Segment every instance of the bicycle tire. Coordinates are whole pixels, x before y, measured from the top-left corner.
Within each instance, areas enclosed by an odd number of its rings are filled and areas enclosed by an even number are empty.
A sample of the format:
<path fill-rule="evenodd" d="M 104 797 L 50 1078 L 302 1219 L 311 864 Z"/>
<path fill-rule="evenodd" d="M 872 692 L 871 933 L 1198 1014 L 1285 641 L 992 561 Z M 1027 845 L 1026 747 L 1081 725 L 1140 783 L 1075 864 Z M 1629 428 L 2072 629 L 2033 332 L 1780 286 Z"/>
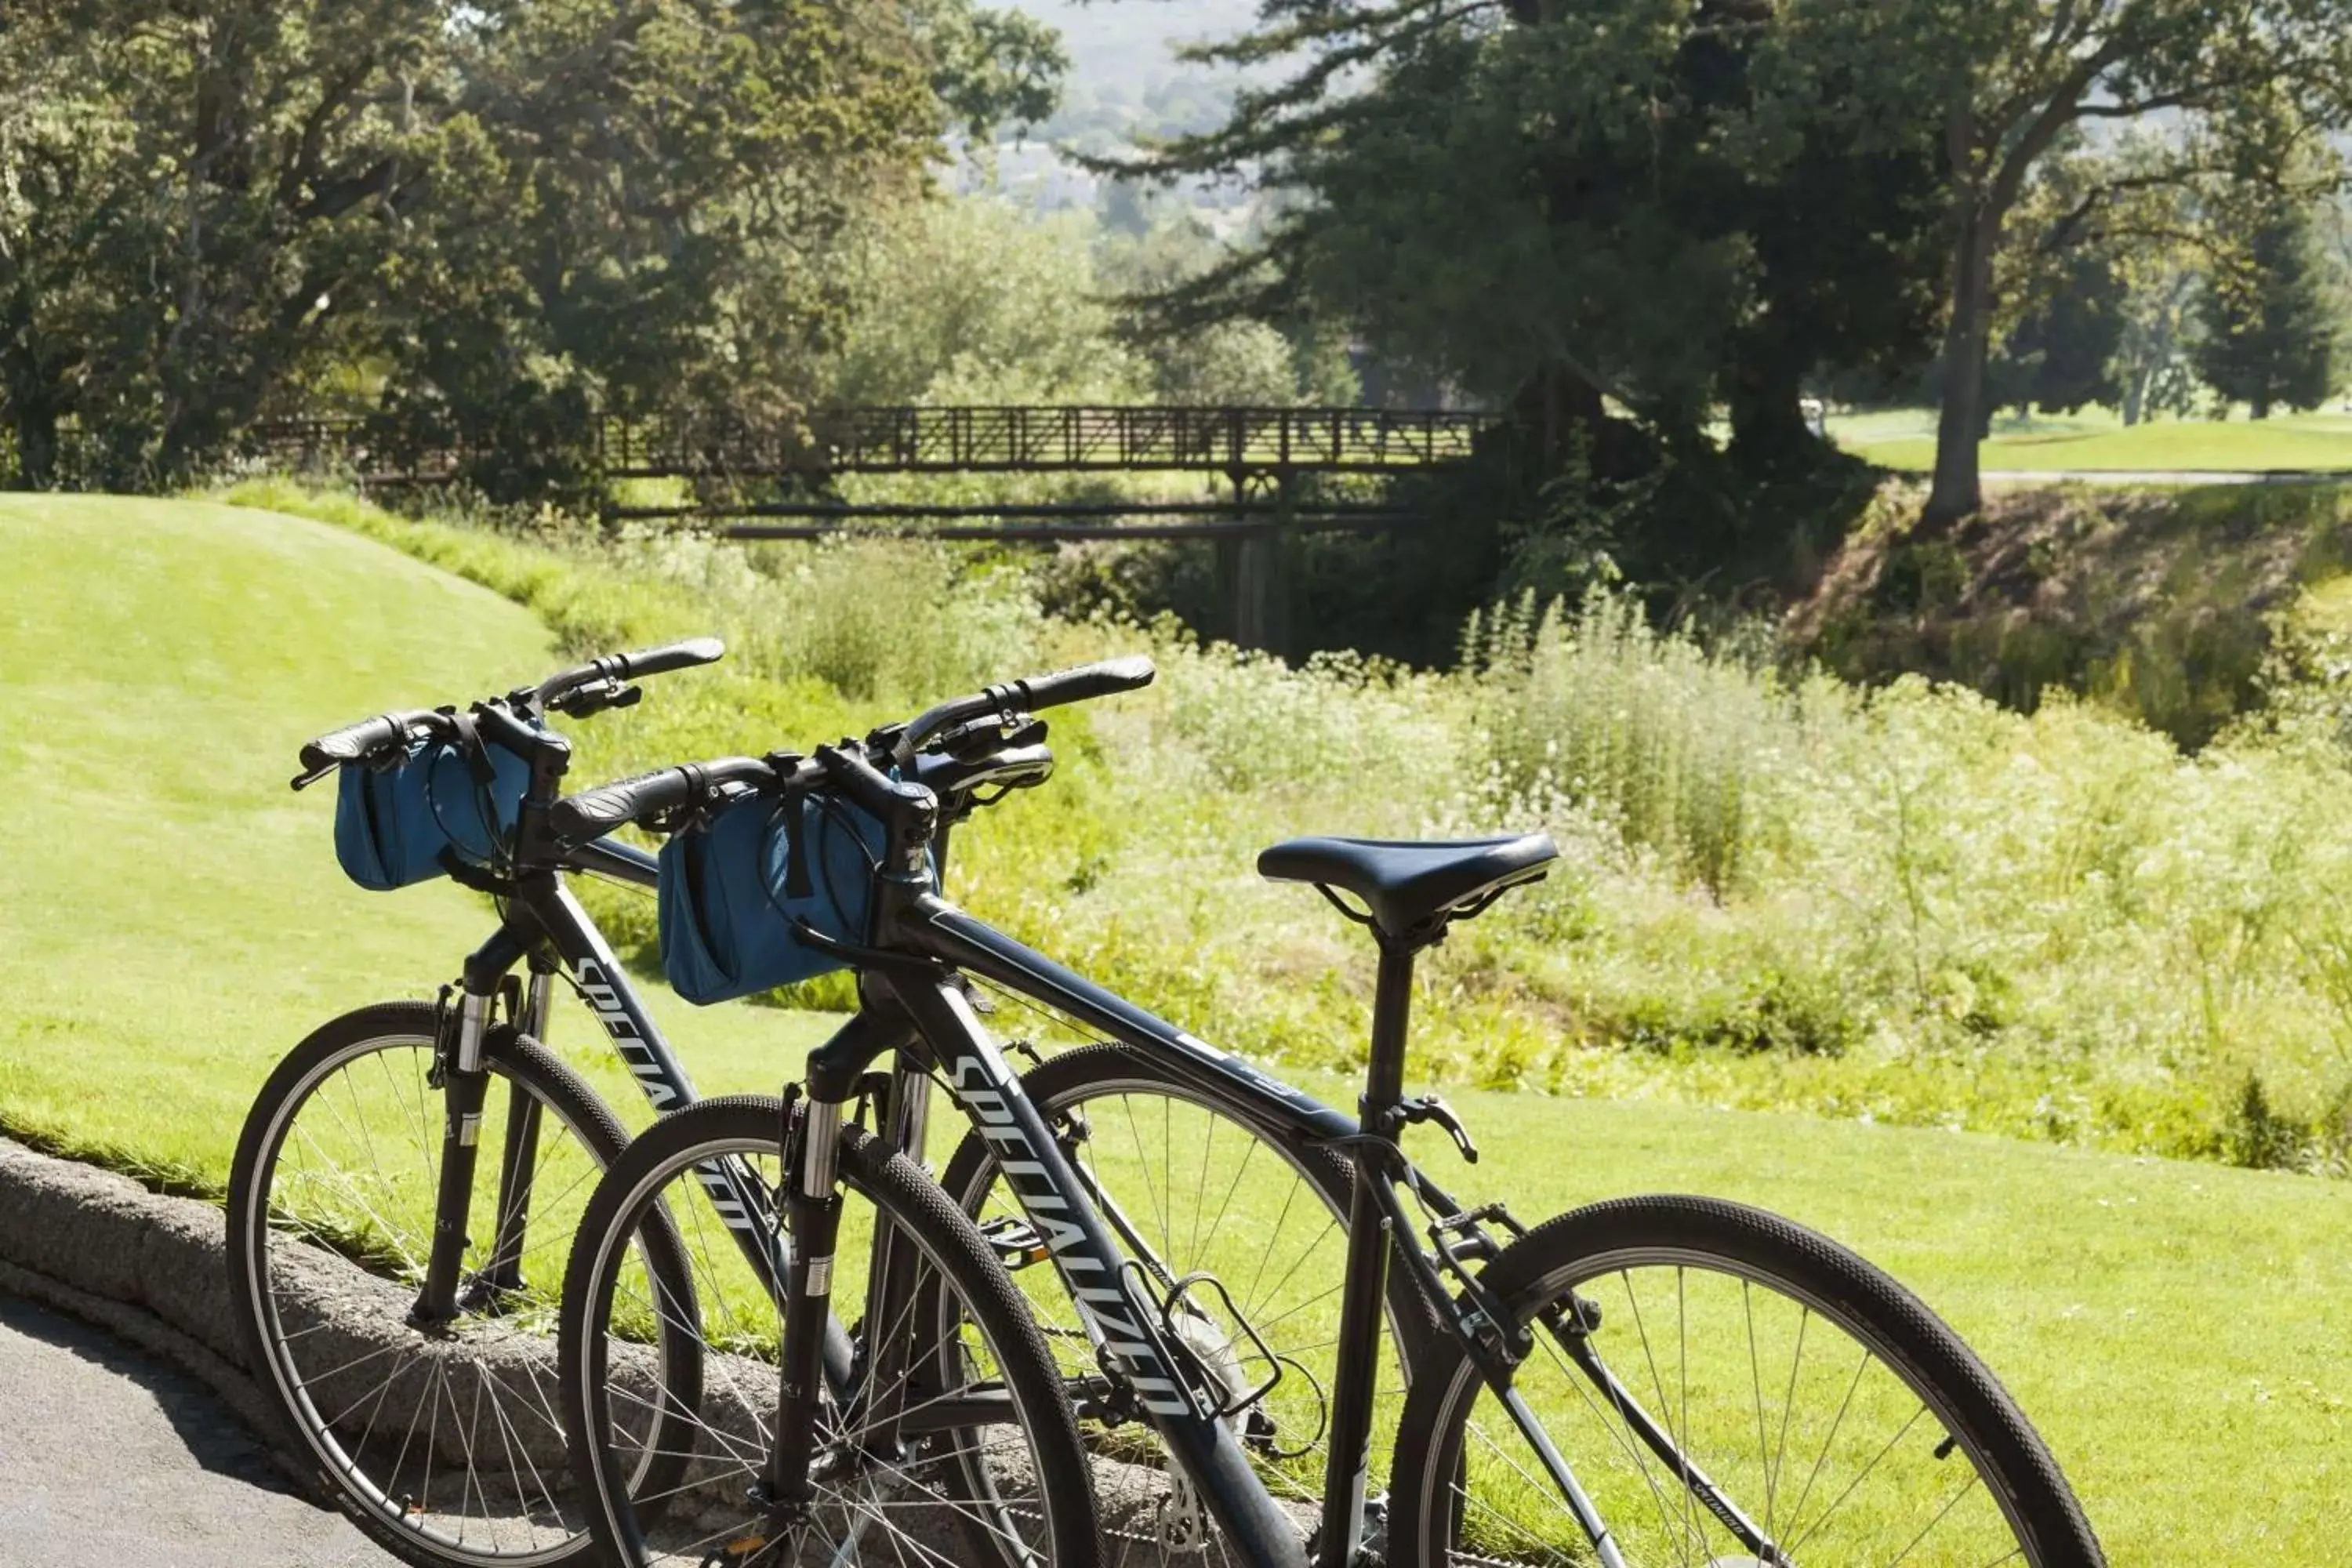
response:
<path fill-rule="evenodd" d="M 419 1001 L 358 1008 L 313 1030 L 274 1069 L 249 1110 L 232 1168 L 228 1204 L 229 1299 L 249 1368 L 317 1486 L 375 1542 L 420 1568 L 535 1568 L 571 1561 L 591 1546 L 553 1412 L 552 1312 L 538 1296 L 487 1295 L 460 1322 L 431 1334 L 406 1322 L 432 1222 L 441 1125 L 430 1073 L 436 1036 L 436 1009 Z M 495 1081 L 485 1108 L 486 1145 L 477 1187 L 496 1189 L 501 1125 L 520 1094 L 540 1114 L 528 1264 L 549 1258 L 552 1283 L 570 1241 L 560 1222 L 579 1180 L 611 1164 L 627 1142 L 619 1121 L 578 1076 L 535 1041 L 502 1026 L 485 1035 L 484 1061 Z M 651 1433 L 640 1484 L 657 1490 L 675 1478 L 662 1433 Z M 692 1344 L 664 1345 L 664 1376 L 693 1379 Z M 451 1485 L 442 1453 L 462 1462 L 454 1521 L 432 1504 Z M 671 1237 L 656 1266 L 686 1287 Z M 349 1392 L 358 1379 L 368 1416 L 362 1430 Z M 484 1256 L 469 1242 L 469 1279 Z M 313 1106 L 333 1118 L 303 1122 Z M 373 1173 L 345 1167 L 373 1158 Z"/>
<path fill-rule="evenodd" d="M 709 1562 L 713 1543 L 723 1540 L 744 1568 L 792 1560 L 792 1550 L 762 1539 L 763 1511 L 742 1496 L 765 1455 L 761 1384 L 773 1396 L 775 1335 L 747 1331 L 739 1293 L 698 1276 L 697 1297 L 736 1340 L 707 1354 L 706 1394 L 729 1406 L 689 1413 L 690 1490 L 664 1540 L 620 1475 L 604 1436 L 612 1416 L 616 1310 L 626 1310 L 620 1282 L 626 1243 L 647 1215 L 701 1201 L 697 1167 L 728 1156 L 750 1161 L 772 1187 L 782 1180 L 782 1102 L 764 1097 L 722 1097 L 677 1111 L 640 1136 L 598 1185 L 581 1225 L 565 1279 L 560 1354 L 564 1415 L 578 1464 L 594 1498 L 592 1526 L 609 1563 Z M 923 1272 L 899 1321 L 923 1322 L 917 1313 L 951 1291 L 998 1371 L 1014 1428 L 1029 1447 L 1013 1473 L 1036 1483 L 1034 1502 L 950 1498 L 920 1479 L 937 1453 L 877 1457 L 861 1428 L 827 1450 L 839 1468 L 818 1467 L 835 1491 L 811 1512 L 820 1524 L 830 1508 L 889 1523 L 889 1509 L 947 1510 L 967 1545 L 978 1545 L 1019 1509 L 1042 1532 L 1023 1552 L 1055 1568 L 1099 1568 L 1102 1542 L 1074 1414 L 1025 1302 L 971 1223 L 916 1165 L 860 1128 L 846 1127 L 838 1144 L 841 1184 L 871 1205 L 876 1227 L 912 1239 Z M 943 1388 L 957 1387 L 967 1348 L 941 1339 L 922 1370 Z M 670 1216 L 699 1268 L 696 1238 L 711 1228 L 698 1218 Z M 979 1446 L 965 1428 L 929 1435 L 955 1455 Z M 856 1275 L 845 1247 L 834 1274 L 835 1310 Z M 709 1250 L 721 1269 L 742 1262 L 724 1234 Z M 885 1552 L 877 1562 L 937 1561 L 942 1554 L 928 1546 L 907 1557 Z M 843 1553 L 865 1541 L 864 1524 L 843 1531 Z M 682 1539 L 717 1517 L 722 1524 L 697 1539 Z M 853 1489 L 870 1482 L 875 1500 L 866 1503 Z M 735 1222 L 722 1210 L 716 1225 L 722 1231 Z M 885 1488 L 907 1489 L 881 1501 Z"/>
<path fill-rule="evenodd" d="M 1608 1523 L 1627 1565 L 1758 1563 L 1690 1485 L 1675 1492 L 1676 1468 L 1636 1439 L 1627 1405 L 1656 1404 L 1678 1453 L 1796 1562 L 1889 1561 L 1855 1546 L 1864 1532 L 1911 1563 L 2023 1561 L 2035 1568 L 2102 1568 L 2098 1543 L 2048 1449 L 2009 1394 L 1969 1349 L 1911 1292 L 1850 1250 L 1775 1215 L 1716 1199 L 1656 1195 L 1597 1204 L 1551 1219 L 1505 1248 L 1481 1278 L 1509 1329 L 1531 1336 L 1511 1382 Z M 1531 1537 L 1525 1555 L 1582 1562 L 1592 1548 L 1571 1533 L 1574 1519 L 1547 1476 L 1504 1473 L 1519 1452 L 1495 1435 L 1520 1436 L 1507 1419 L 1466 1432 L 1473 1409 L 1494 1398 L 1461 1345 L 1451 1339 L 1423 1367 L 1408 1399 L 1391 1482 L 1391 1568 L 1471 1563 L 1496 1568 L 1524 1560 L 1503 1549 L 1514 1531 Z M 1832 1324 L 1864 1352 L 1848 1384 L 1843 1363 L 1818 1354 L 1812 1385 L 1844 1394 L 1801 1488 L 1789 1447 L 1811 1321 Z M 1699 1370 L 1720 1373 L 1692 1405 L 1689 1295 L 1694 1273 L 1711 1297 L 1717 1279 L 1738 1281 L 1747 1347 L 1720 1348 L 1740 1321 L 1728 1306 L 1716 1313 L 1727 1332 L 1698 1353 Z M 1579 1301 L 1599 1312 L 1589 1337 L 1612 1334 L 1633 1376 L 1620 1382 L 1624 1404 L 1580 1370 L 1569 1374 Z M 1680 1342 L 1643 1318 L 1634 1269 L 1671 1270 Z M 1755 1317 L 1758 1286 L 1799 1307 L 1794 1335 L 1767 1333 L 1774 1351 L 1760 1355 Z M 1756 1463 L 1748 1465 L 1748 1424 L 1732 1410 L 1754 1388 Z M 1908 1399 L 1919 1407 L 1874 1451 L 1875 1420 L 1890 1426 Z M 1584 1399 L 1549 1398 L 1548 1363 Z M 1472 1458 L 1489 1482 L 1487 1497 L 1473 1497 Z M 1679 1369 L 1680 1397 L 1668 1392 L 1660 1362 Z M 1844 1504 L 1866 1482 L 1873 1495 L 1853 1513 Z M 1779 1347 L 1794 1343 L 1782 1393 Z M 1664 1271 L 1652 1296 L 1653 1315 L 1663 1313 Z M 1616 1444 L 1576 1439 L 1608 1429 Z M 1948 1467 L 1953 1455 L 1965 1456 L 1968 1477 Z M 1912 1434 L 1923 1414 L 1940 1427 Z M 1936 1555 L 1914 1554 L 1932 1533 Z M 1902 1531 L 1928 1516 L 1906 1546 Z"/>

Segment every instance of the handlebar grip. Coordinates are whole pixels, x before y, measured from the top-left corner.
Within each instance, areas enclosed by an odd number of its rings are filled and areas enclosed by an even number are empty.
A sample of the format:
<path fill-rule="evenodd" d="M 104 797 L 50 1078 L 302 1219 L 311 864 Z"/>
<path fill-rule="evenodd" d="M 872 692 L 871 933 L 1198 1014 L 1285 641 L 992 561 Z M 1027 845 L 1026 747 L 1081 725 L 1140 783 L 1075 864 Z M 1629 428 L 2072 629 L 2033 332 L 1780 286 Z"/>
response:
<path fill-rule="evenodd" d="M 549 824 L 557 838 L 575 845 L 601 837 L 627 823 L 683 805 L 694 796 L 699 786 L 696 770 L 686 767 L 672 767 L 598 786 L 564 798 L 550 808 Z"/>
<path fill-rule="evenodd" d="M 299 750 L 299 760 L 306 772 L 320 773 L 343 763 L 357 762 L 404 737 L 418 715 L 386 713 L 323 734 L 304 744 Z"/>
<path fill-rule="evenodd" d="M 716 662 L 724 657 L 725 644 L 717 637 L 704 637 L 646 650 L 625 653 L 612 657 L 617 678 L 626 680 Z"/>
<path fill-rule="evenodd" d="M 1030 712 L 1142 688 L 1150 685 L 1156 675 L 1155 666 L 1147 656 L 1134 655 L 1083 666 L 1013 684 L 1023 699 L 1018 706 Z"/>
<path fill-rule="evenodd" d="M 598 786 L 558 801 L 549 811 L 549 826 L 560 840 L 575 845 L 600 837 L 630 822 L 643 822 L 695 803 L 716 787 L 730 784 L 767 784 L 778 780 L 776 768 L 765 760 L 730 758 L 672 767 Z"/>

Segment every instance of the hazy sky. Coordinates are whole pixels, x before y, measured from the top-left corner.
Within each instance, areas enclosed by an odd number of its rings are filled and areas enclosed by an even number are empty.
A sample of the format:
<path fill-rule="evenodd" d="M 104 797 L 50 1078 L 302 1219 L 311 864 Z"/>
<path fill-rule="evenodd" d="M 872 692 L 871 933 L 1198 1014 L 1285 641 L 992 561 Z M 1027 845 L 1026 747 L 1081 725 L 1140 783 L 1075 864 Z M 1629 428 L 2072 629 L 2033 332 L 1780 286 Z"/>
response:
<path fill-rule="evenodd" d="M 1140 85 L 1176 68 L 1168 50 L 1171 42 L 1230 36 L 1246 26 L 1255 15 L 1255 0 L 1092 0 L 1087 5 L 1070 0 L 998 0 L 1009 7 L 1050 21 L 1061 30 L 1073 58 L 1075 77 L 1093 87 L 1115 79 Z"/>

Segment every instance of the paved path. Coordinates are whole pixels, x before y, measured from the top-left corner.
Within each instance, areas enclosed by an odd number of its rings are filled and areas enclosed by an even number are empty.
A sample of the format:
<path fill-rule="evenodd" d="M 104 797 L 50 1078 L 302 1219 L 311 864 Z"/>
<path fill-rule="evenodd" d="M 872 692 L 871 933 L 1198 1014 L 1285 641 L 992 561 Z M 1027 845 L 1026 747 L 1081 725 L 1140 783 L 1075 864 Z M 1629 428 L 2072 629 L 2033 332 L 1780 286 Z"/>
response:
<path fill-rule="evenodd" d="M 347 1521 L 297 1496 L 251 1436 L 201 1384 L 78 1321 L 0 1292 L 0 1568 L 373 1568 L 395 1561 L 371 1545 Z"/>

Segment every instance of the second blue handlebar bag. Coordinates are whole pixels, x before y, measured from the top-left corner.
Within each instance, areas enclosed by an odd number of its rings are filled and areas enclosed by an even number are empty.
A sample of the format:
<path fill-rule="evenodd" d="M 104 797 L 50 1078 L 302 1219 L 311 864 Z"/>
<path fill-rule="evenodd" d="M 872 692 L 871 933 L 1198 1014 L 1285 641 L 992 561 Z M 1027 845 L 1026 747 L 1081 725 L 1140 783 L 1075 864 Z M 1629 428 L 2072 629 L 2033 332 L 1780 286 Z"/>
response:
<path fill-rule="evenodd" d="M 873 886 L 887 848 L 887 829 L 879 820 L 834 795 L 813 795 L 793 797 L 747 796 L 719 809 L 709 822 L 674 834 L 660 851 L 657 885 L 659 936 L 665 975 L 680 996 L 696 1005 L 714 1004 L 794 984 L 845 967 L 844 963 L 799 940 L 794 922 L 803 921 L 827 936 L 855 943 L 865 942 Z M 795 895 L 789 877 L 794 835 L 800 836 L 809 888 Z"/>
<path fill-rule="evenodd" d="M 351 763 L 341 768 L 334 831 L 338 861 L 352 880 L 372 890 L 392 890 L 446 874 L 454 863 L 482 868 L 499 865 L 509 852 L 529 774 L 529 763 L 498 747 L 480 747 L 488 755 L 488 777 L 458 744 L 443 742 L 415 744 L 403 762 L 383 771 Z"/>

